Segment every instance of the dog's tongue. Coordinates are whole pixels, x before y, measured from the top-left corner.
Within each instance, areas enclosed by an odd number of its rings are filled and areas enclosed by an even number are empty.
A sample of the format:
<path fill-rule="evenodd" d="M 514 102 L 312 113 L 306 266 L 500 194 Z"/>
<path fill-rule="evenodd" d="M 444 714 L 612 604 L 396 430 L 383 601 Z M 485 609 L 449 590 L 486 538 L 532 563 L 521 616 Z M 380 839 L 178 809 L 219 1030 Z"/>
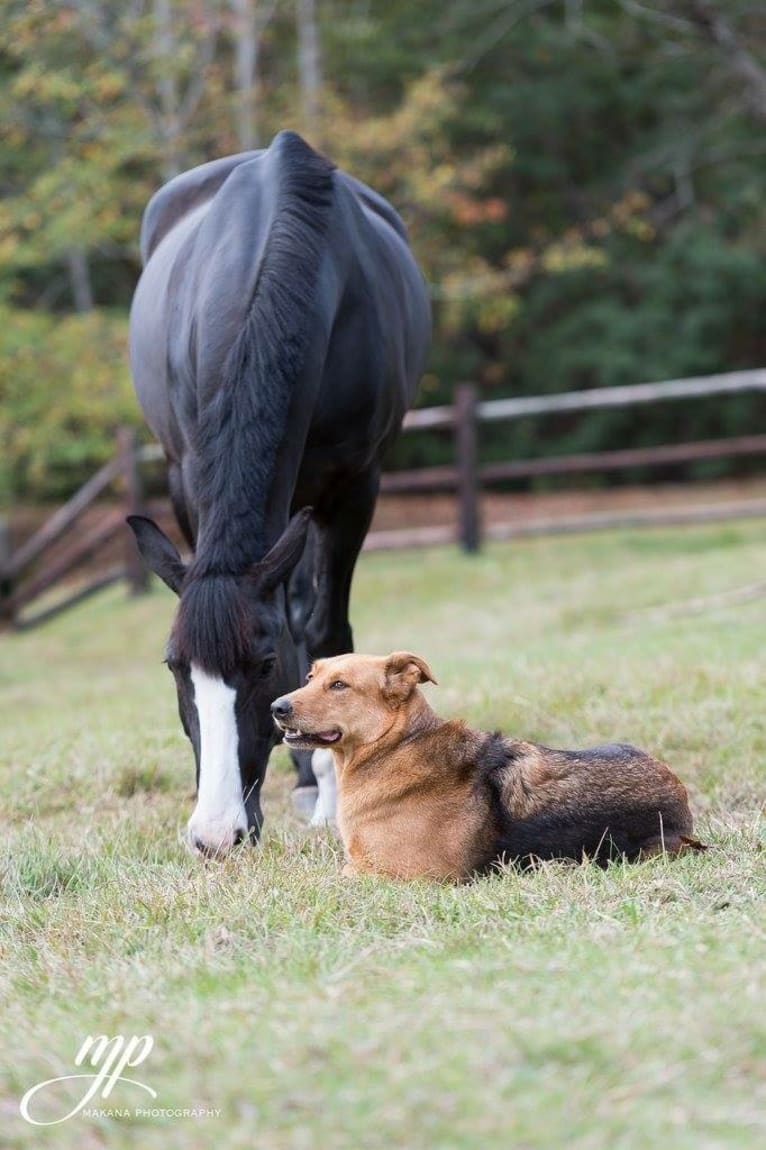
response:
<path fill-rule="evenodd" d="M 334 742 L 338 740 L 340 736 L 340 732 L 336 731 L 327 731 L 325 732 L 318 732 L 317 738 L 325 742 Z"/>

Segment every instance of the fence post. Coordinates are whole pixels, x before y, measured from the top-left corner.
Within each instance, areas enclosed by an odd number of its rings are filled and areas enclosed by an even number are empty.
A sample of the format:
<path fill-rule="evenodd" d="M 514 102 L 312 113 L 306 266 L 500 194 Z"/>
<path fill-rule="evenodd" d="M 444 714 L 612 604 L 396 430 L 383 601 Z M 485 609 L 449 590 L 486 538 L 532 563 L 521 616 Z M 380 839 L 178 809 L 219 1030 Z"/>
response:
<path fill-rule="evenodd" d="M 479 487 L 477 445 L 478 439 L 477 392 L 474 384 L 459 384 L 455 392 L 455 440 L 458 474 L 459 540 L 462 547 L 468 554 L 479 551 L 481 532 L 479 506 Z"/>
<path fill-rule="evenodd" d="M 120 427 L 117 435 L 118 451 L 122 466 L 124 490 L 125 515 L 143 514 L 144 508 L 142 477 L 137 453 L 135 432 L 130 427 Z M 132 595 L 145 594 L 149 589 L 149 577 L 148 572 L 139 554 L 131 532 L 126 529 L 127 537 L 125 552 L 125 566 L 127 582 Z"/>
<path fill-rule="evenodd" d="M 11 558 L 11 535 L 9 522 L 5 516 L 0 515 L 0 627 L 13 625 L 14 619 L 14 612 L 11 602 L 11 598 L 13 590 L 13 582 L 10 573 L 5 574 Z"/>

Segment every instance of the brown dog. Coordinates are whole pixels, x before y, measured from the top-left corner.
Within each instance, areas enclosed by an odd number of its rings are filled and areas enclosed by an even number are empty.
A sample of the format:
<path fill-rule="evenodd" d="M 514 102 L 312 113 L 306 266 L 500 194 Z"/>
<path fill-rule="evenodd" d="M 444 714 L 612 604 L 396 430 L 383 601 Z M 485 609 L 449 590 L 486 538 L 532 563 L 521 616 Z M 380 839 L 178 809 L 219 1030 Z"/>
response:
<path fill-rule="evenodd" d="M 602 863 L 618 856 L 633 860 L 663 851 L 673 855 L 689 847 L 704 849 L 690 837 L 692 822 L 685 788 L 666 765 L 628 744 L 611 744 L 580 751 L 559 750 L 468 728 L 461 720 L 444 721 L 432 711 L 417 685 L 436 680 L 423 658 L 400 651 L 385 657 L 347 655 L 316 661 L 304 687 L 274 701 L 271 709 L 288 745 L 300 749 L 330 748 L 334 757 L 338 787 L 338 823 L 348 860 L 343 873 L 382 873 L 401 878 L 464 879 L 502 859 L 519 860 L 587 857 Z"/>

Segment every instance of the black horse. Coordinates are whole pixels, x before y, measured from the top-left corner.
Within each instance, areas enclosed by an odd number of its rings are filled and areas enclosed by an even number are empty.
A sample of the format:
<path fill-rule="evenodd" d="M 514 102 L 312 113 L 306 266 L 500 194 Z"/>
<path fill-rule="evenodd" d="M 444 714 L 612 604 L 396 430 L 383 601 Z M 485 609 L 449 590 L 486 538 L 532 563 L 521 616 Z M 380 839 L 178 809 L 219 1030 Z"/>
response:
<path fill-rule="evenodd" d="M 129 520 L 146 564 L 180 596 L 166 660 L 175 677 L 181 721 L 195 752 L 198 795 L 188 829 L 189 843 L 202 854 L 226 852 L 245 837 L 257 838 L 261 826 L 260 789 L 276 734 L 268 704 L 297 685 L 308 659 L 352 650 L 348 611 L 352 573 L 375 507 L 382 455 L 397 433 L 417 385 L 431 340 L 428 295 L 399 217 L 384 199 L 319 156 L 295 133 L 281 132 L 268 149 L 238 155 L 200 166 L 172 180 L 151 199 L 144 216 L 141 239 L 143 270 L 131 311 L 130 354 L 136 390 L 148 423 L 166 452 L 173 509 L 195 556 L 187 567 L 158 525 L 140 516 Z M 286 590 L 293 577 L 292 605 Z"/>

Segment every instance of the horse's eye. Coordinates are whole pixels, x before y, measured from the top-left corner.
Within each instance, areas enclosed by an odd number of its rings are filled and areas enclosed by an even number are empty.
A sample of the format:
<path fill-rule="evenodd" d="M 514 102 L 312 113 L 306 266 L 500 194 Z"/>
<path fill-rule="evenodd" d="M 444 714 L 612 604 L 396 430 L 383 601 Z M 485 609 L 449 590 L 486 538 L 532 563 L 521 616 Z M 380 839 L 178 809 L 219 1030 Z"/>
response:
<path fill-rule="evenodd" d="M 348 688 L 348 684 L 341 680 L 336 680 L 330 684 L 330 690 L 343 690 Z"/>
<path fill-rule="evenodd" d="M 264 678 L 268 678 L 271 674 L 276 664 L 276 656 L 270 656 L 262 661 L 259 670 L 259 677 Z"/>

